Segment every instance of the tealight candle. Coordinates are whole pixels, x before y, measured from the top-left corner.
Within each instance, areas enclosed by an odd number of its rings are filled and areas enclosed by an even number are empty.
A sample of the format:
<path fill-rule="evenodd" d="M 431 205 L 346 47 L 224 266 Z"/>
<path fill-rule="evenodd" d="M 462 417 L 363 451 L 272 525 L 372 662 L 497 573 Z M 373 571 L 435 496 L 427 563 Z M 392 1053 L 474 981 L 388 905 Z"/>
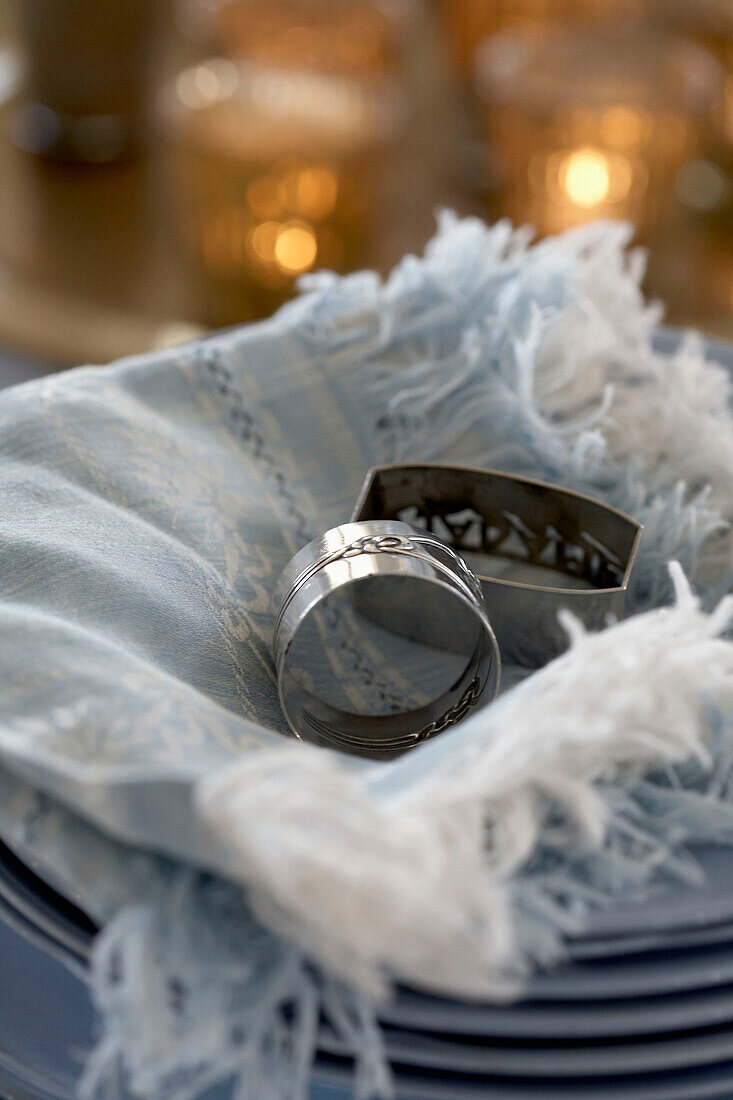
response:
<path fill-rule="evenodd" d="M 287 296 L 295 278 L 317 266 L 344 270 L 361 263 L 374 207 L 380 156 L 396 122 L 394 104 L 356 83 L 307 71 L 282 71 L 220 58 L 207 61 L 182 72 L 168 92 L 167 105 L 174 121 L 176 188 L 180 203 L 180 220 L 186 244 L 199 269 L 209 323 L 221 325 L 267 314 Z"/>
<path fill-rule="evenodd" d="M 477 86 L 484 108 L 485 132 L 497 162 L 501 212 L 520 222 L 530 222 L 545 235 L 600 216 L 628 218 L 647 236 L 666 218 L 675 199 L 675 178 L 696 150 L 699 122 L 714 108 L 719 91 L 719 70 L 713 58 L 695 44 L 658 31 L 650 34 L 639 28 L 608 30 L 602 35 L 582 30 L 562 31 L 539 38 L 526 32 L 509 32 L 487 39 L 477 55 Z"/>

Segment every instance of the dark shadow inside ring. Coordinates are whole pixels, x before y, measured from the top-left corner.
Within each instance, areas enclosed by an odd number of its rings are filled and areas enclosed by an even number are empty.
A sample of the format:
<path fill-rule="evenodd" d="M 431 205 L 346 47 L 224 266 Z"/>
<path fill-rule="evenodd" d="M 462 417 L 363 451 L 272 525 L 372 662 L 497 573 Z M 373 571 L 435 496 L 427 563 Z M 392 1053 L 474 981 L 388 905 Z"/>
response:
<path fill-rule="evenodd" d="M 282 671 L 281 695 L 292 722 L 311 741 L 348 751 L 383 757 L 409 748 L 444 725 L 451 724 L 476 704 L 496 671 L 488 640 L 475 610 L 446 586 L 414 576 L 365 577 L 335 591 L 310 612 L 293 639 Z"/>

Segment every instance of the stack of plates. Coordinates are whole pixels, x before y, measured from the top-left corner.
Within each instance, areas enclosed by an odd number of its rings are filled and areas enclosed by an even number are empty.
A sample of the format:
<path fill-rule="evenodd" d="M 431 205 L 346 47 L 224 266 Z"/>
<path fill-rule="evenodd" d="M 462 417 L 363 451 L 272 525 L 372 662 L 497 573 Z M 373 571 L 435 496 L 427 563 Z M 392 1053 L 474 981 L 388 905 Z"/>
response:
<path fill-rule="evenodd" d="M 389 1057 L 396 1070 L 400 1096 L 451 1100 L 490 1097 L 500 1100 L 558 1100 L 570 1097 L 622 1100 L 700 1100 L 704 1097 L 733 1097 L 733 858 L 729 849 L 709 847 L 696 852 L 705 872 L 705 886 L 693 888 L 671 883 L 647 903 L 598 915 L 582 935 L 568 944 L 572 962 L 533 979 L 522 1002 L 504 1006 L 468 1005 L 403 990 L 382 1015 Z M 341 1081 L 337 1043 L 324 1036 L 318 1070 L 323 1080 Z"/>
<path fill-rule="evenodd" d="M 602 914 L 569 947 L 572 962 L 533 979 L 524 1000 L 507 1006 L 469 1005 L 403 989 L 381 1015 L 399 1098 L 466 1100 L 479 1097 L 500 1100 L 563 1100 L 574 1097 L 615 1100 L 701 1100 L 708 1097 L 733 1097 L 733 858 L 729 849 L 709 848 L 696 852 L 706 874 L 706 886 L 694 889 L 671 883 L 646 904 Z M 83 980 L 92 928 L 87 920 L 35 877 L 10 851 L 0 849 L 0 1095 L 37 1100 L 72 1100 L 84 1052 L 94 1043 L 94 1014 Z M 351 1066 L 336 1037 L 323 1025 L 311 1100 L 343 1100 L 350 1095 Z"/>

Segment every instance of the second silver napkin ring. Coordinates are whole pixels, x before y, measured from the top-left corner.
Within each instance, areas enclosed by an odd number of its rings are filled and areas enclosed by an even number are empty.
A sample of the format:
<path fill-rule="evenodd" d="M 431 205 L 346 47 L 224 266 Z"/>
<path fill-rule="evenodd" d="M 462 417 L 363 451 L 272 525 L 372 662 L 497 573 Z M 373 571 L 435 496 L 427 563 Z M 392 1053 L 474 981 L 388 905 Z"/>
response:
<path fill-rule="evenodd" d="M 325 533 L 298 552 L 281 575 L 273 598 L 276 612 L 273 652 L 282 709 L 293 732 L 299 738 L 344 751 L 382 758 L 400 753 L 442 731 L 473 709 L 490 701 L 499 690 L 500 654 L 477 579 L 459 555 L 438 537 L 394 520 L 347 523 Z"/>
<path fill-rule="evenodd" d="M 506 661 L 530 667 L 541 666 L 563 651 L 568 641 L 558 621 L 558 610 L 568 607 L 589 629 L 601 629 L 611 617 L 622 617 L 625 592 L 643 528 L 628 515 L 589 496 L 538 480 L 481 468 L 425 463 L 376 466 L 368 473 L 352 517 L 354 521 L 398 519 L 438 535 L 471 561 L 473 553 L 494 559 L 496 574 L 477 570 L 487 610 Z M 515 579 L 520 569 L 526 570 L 522 579 Z"/>

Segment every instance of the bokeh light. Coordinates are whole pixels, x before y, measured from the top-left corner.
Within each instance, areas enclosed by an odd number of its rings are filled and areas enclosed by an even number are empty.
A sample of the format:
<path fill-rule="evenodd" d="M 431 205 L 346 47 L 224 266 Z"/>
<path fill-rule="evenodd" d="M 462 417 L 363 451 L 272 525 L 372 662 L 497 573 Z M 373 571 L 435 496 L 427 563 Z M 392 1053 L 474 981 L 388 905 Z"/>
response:
<path fill-rule="evenodd" d="M 572 153 L 565 159 L 561 171 L 561 183 L 569 198 L 579 206 L 588 207 L 597 206 L 607 199 L 610 187 L 610 173 L 608 159 L 597 151 L 586 149 Z"/>
<path fill-rule="evenodd" d="M 292 274 L 300 274 L 312 267 L 317 255 L 317 244 L 316 237 L 312 229 L 305 224 L 298 222 L 290 222 L 280 228 L 275 241 L 274 248 L 275 259 L 285 273 Z"/>

